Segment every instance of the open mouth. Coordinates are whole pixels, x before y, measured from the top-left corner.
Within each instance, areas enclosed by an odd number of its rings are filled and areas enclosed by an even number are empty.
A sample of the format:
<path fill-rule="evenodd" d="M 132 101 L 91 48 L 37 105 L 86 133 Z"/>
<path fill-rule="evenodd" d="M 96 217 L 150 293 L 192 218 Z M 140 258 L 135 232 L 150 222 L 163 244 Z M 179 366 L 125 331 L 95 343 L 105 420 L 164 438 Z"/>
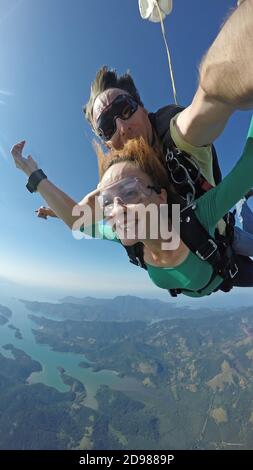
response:
<path fill-rule="evenodd" d="M 119 219 L 115 225 L 115 229 L 118 233 L 119 238 L 124 238 L 135 239 L 137 235 L 138 225 L 138 217 L 129 221 L 123 220 L 125 221 L 119 221 Z"/>
<path fill-rule="evenodd" d="M 128 232 L 134 228 L 136 227 L 137 222 L 135 219 L 134 221 L 126 223 L 120 224 L 118 224 L 118 228 L 121 230 L 126 230 Z"/>
<path fill-rule="evenodd" d="M 110 221 L 110 224 L 112 228 L 113 232 L 118 232 L 118 235 L 122 238 L 123 236 L 127 238 L 128 235 L 131 239 L 136 237 L 137 229 L 138 229 L 139 221 L 138 214 L 135 214 L 134 217 L 128 217 L 125 213 L 122 218 L 120 215 L 115 221 L 115 219 Z"/>
<path fill-rule="evenodd" d="M 133 217 L 127 218 L 125 214 L 123 222 L 121 219 L 119 219 L 117 221 L 117 227 L 122 230 L 124 230 L 123 229 L 128 231 L 132 230 L 137 227 L 138 221 L 138 214 L 135 214 L 135 215 L 134 219 Z"/>

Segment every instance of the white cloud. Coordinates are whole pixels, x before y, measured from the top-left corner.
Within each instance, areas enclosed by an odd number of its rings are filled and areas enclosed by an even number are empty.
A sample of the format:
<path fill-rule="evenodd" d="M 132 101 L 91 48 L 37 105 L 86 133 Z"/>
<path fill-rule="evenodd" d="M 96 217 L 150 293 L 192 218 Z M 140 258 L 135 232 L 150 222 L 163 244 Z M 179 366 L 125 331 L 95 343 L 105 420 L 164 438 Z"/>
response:
<path fill-rule="evenodd" d="M 0 95 L 7 96 L 13 96 L 15 95 L 11 92 L 6 90 L 0 90 Z"/>

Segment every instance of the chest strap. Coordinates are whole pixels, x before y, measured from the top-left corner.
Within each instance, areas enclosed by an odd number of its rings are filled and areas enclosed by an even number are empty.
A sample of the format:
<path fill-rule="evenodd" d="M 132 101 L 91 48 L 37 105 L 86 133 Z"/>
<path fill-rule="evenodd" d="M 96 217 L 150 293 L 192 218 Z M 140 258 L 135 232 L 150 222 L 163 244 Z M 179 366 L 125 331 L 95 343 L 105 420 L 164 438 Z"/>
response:
<path fill-rule="evenodd" d="M 224 280 L 223 287 L 227 289 L 226 292 L 232 289 L 234 278 L 238 272 L 238 268 L 235 259 L 234 252 L 232 248 L 233 229 L 234 219 L 227 223 L 227 232 L 226 236 L 220 236 L 215 240 L 200 223 L 195 213 L 196 205 L 192 204 L 181 211 L 180 228 L 180 237 L 188 248 L 203 261 L 207 261 L 213 268 L 213 272 L 207 284 L 203 287 L 195 292 L 202 293 L 213 281 L 217 275 L 221 276 Z M 170 292 L 173 297 L 184 291 L 193 292 L 192 290 L 184 289 L 171 289 Z"/>

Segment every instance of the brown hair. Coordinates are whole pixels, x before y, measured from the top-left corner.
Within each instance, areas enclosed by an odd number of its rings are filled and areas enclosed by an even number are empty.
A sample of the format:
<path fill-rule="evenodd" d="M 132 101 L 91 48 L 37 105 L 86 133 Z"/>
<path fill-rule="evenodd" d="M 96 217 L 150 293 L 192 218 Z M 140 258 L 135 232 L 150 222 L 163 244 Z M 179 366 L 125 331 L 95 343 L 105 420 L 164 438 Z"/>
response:
<path fill-rule="evenodd" d="M 101 180 L 108 169 L 114 164 L 122 162 L 131 162 L 145 173 L 149 175 L 153 183 L 157 187 L 166 189 L 168 195 L 171 202 L 176 202 L 177 196 L 173 187 L 169 181 L 167 171 L 162 162 L 157 150 L 155 151 L 141 136 L 141 138 L 129 140 L 121 150 L 111 149 L 108 153 L 104 153 L 101 145 L 94 141 L 94 146 L 98 159 L 99 179 Z"/>
<path fill-rule="evenodd" d="M 121 89 L 129 93 L 139 105 L 143 107 L 143 104 L 140 97 L 139 93 L 129 72 L 129 71 L 122 75 L 117 74 L 116 70 L 111 70 L 106 66 L 102 66 L 98 71 L 94 80 L 91 85 L 90 97 L 83 109 L 85 116 L 89 123 L 92 124 L 92 118 L 94 102 L 98 95 L 99 95 L 106 90 L 112 88 L 116 88 Z"/>

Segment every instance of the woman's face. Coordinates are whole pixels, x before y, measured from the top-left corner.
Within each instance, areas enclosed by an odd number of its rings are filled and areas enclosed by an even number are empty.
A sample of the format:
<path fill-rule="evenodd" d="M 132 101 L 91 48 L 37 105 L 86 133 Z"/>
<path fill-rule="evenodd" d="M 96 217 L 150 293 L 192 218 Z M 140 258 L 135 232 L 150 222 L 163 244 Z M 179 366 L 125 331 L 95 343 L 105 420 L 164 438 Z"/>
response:
<path fill-rule="evenodd" d="M 120 162 L 113 165 L 106 172 L 99 185 L 101 206 L 103 206 L 106 221 L 110 224 L 123 244 L 130 246 L 139 241 L 150 238 L 151 228 L 155 229 L 155 224 L 158 224 L 159 217 L 157 217 L 160 205 L 167 203 L 167 193 L 164 189 L 158 194 L 154 187 L 151 178 L 132 162 Z"/>

